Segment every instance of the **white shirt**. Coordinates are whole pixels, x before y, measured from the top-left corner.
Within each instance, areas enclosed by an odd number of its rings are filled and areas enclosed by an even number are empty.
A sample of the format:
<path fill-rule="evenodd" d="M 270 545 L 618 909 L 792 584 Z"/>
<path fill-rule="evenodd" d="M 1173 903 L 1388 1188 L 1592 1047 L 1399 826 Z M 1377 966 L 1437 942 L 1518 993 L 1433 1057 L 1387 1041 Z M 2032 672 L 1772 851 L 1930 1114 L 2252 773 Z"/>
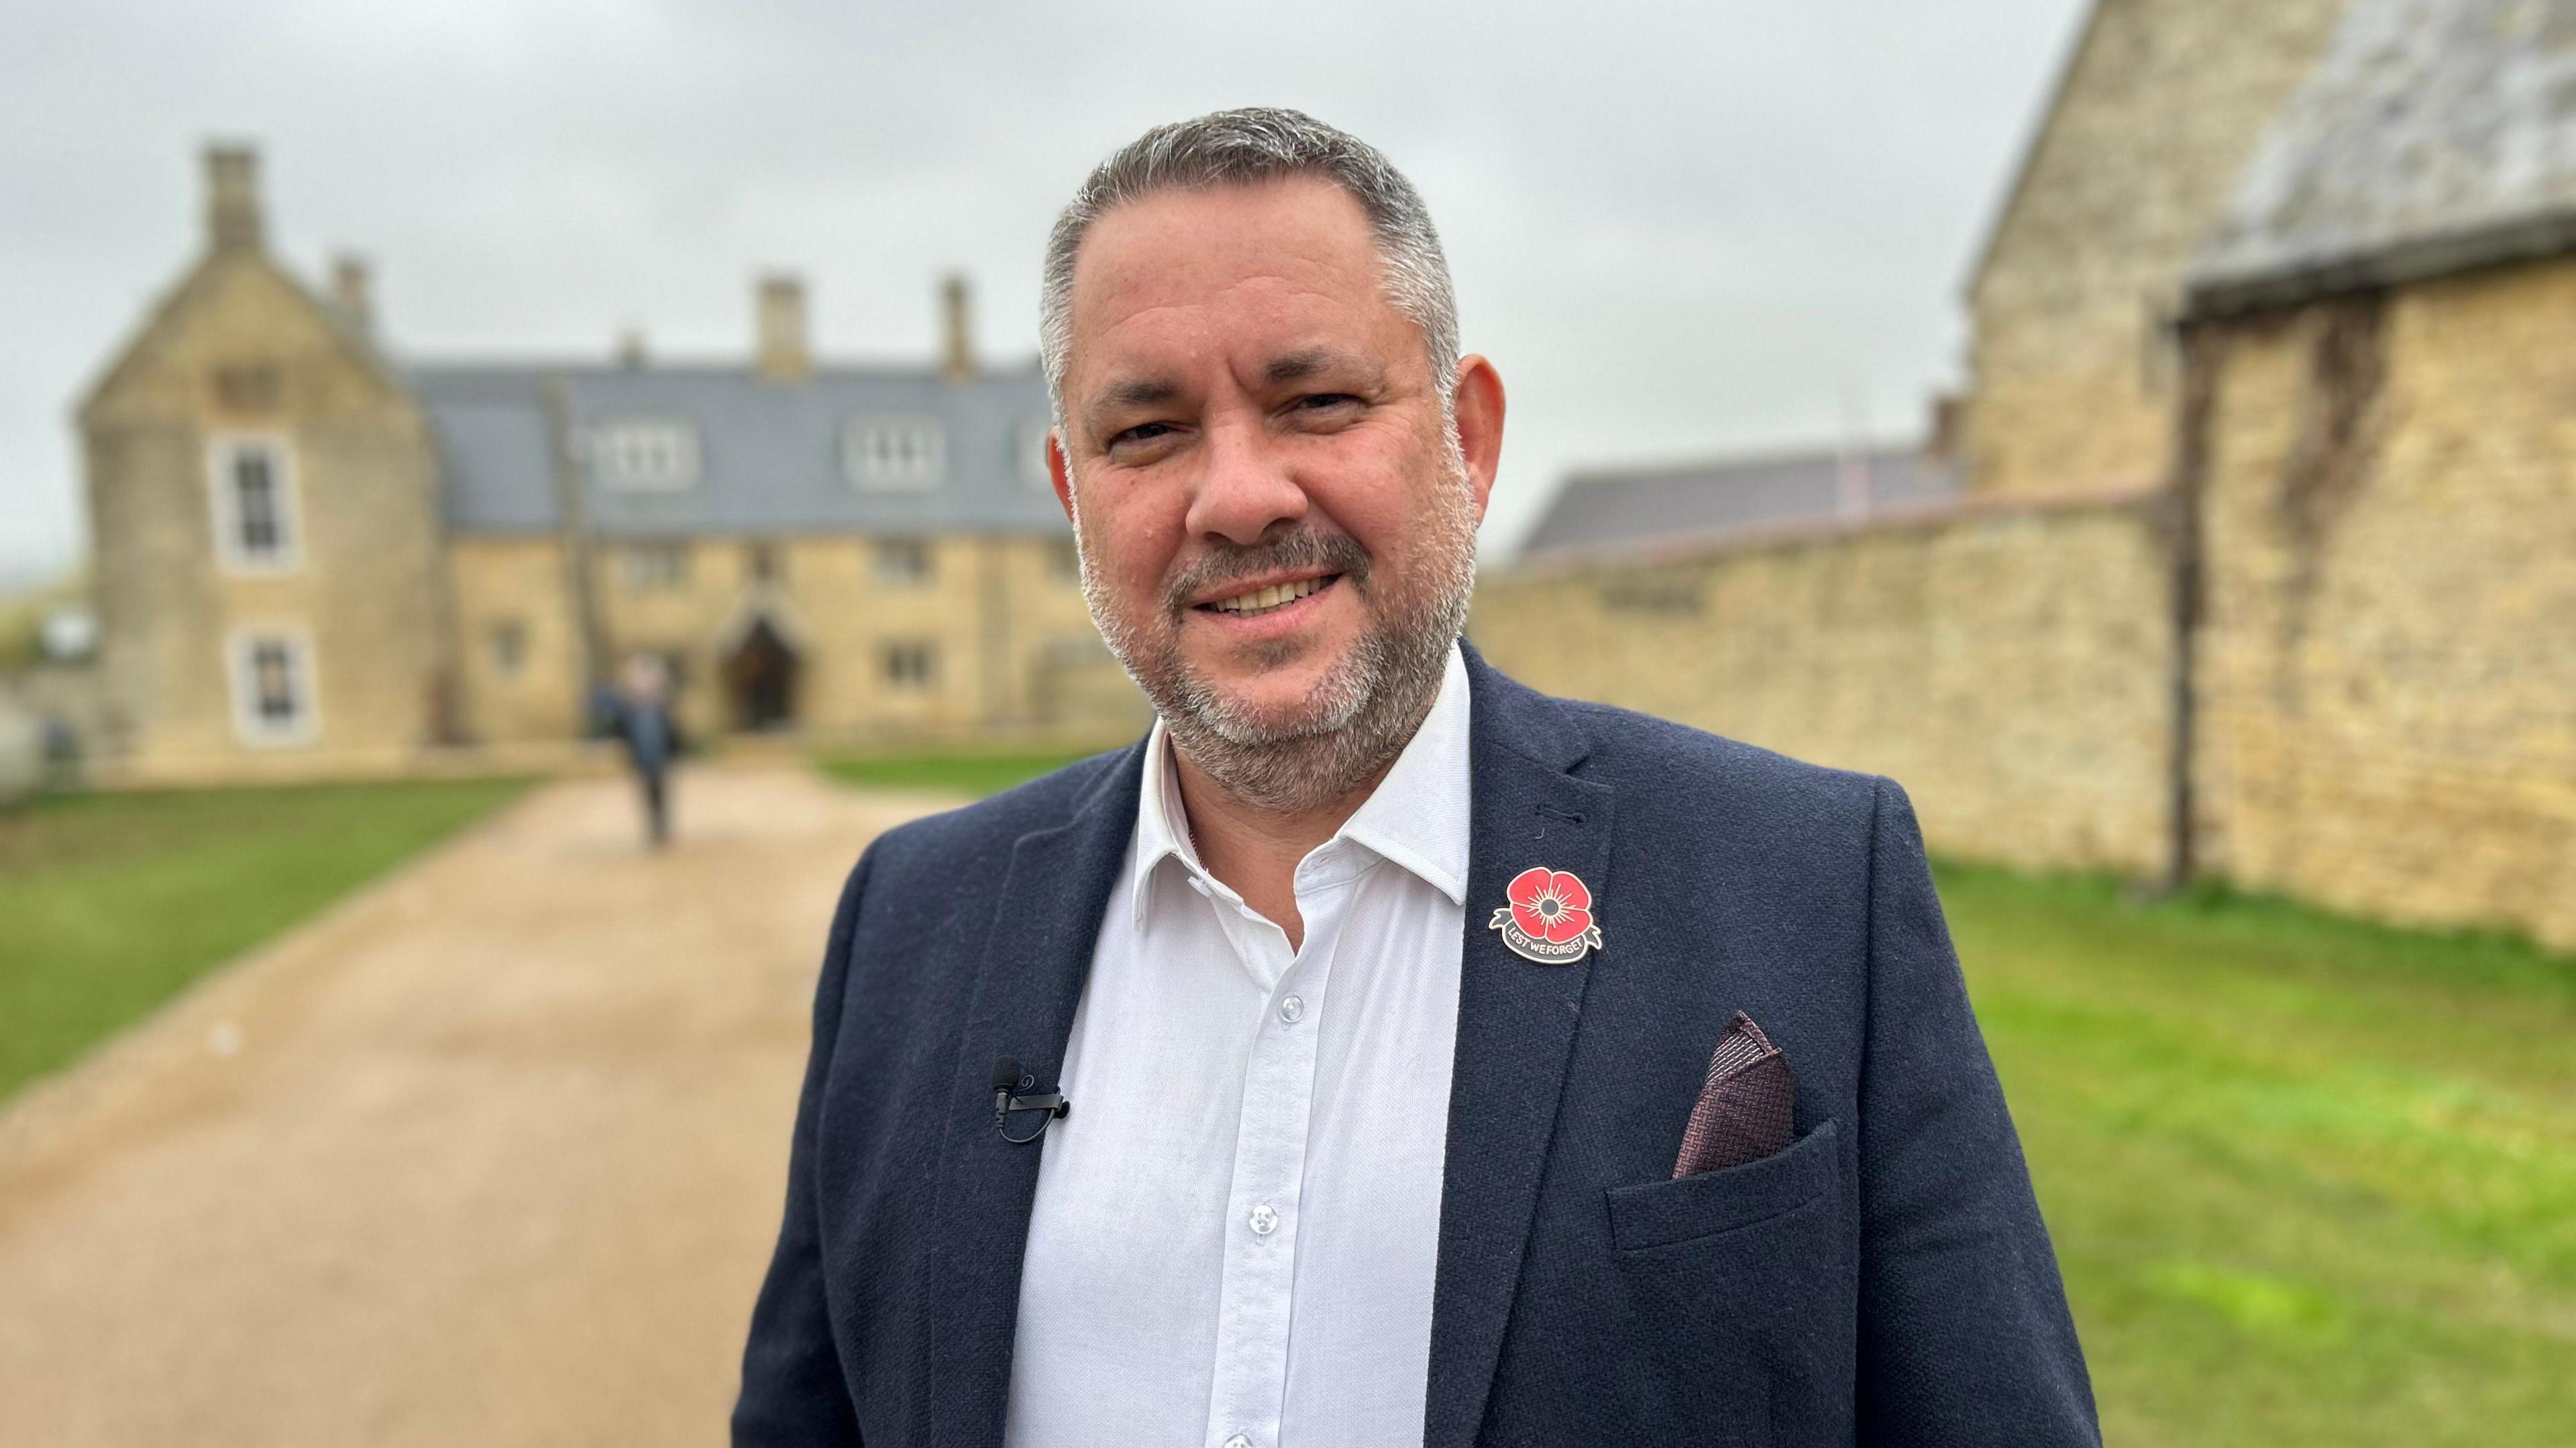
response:
<path fill-rule="evenodd" d="M 1301 949 L 1202 867 L 1191 842 L 1162 726 L 1150 735 L 1134 843 L 1103 919 L 1060 1080 L 1074 1110 L 1045 1136 L 1021 1282 L 1006 1438 L 1009 1448 L 1365 1448 L 1422 1442 L 1447 1112 L 1456 1024 L 1469 834 L 1469 700 L 1464 661 L 1454 648 L 1435 705 L 1380 785 L 1333 837 L 1299 862 L 1293 884 L 1305 931 Z"/>

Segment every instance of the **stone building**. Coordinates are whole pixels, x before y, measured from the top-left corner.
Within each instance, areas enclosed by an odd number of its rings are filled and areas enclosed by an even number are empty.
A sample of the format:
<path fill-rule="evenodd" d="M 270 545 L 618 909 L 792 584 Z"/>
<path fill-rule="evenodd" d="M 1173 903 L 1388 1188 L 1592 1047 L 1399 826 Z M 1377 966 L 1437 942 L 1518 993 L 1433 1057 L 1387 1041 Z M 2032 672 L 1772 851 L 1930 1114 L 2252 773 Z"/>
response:
<path fill-rule="evenodd" d="M 2010 496 L 2130 489 L 2159 482 L 2167 453 L 2177 368 L 2171 338 L 2192 253 L 2217 221 L 2259 137 L 2321 54 L 2345 0 L 2096 0 L 1970 275 L 1966 295 L 1973 322 L 1969 386 L 1953 443 L 1973 491 Z"/>
<path fill-rule="evenodd" d="M 2576 947 L 2576 102 L 2576 0 L 2352 0 L 2261 114 L 2164 78 L 2170 57 L 2221 49 L 2232 26 L 2250 52 L 2224 64 L 2271 71 L 2304 9 L 2102 0 L 1977 278 L 1978 367 L 1962 430 L 1967 493 L 1947 506 L 1536 561 L 1480 589 L 1476 635 L 1495 660 L 1543 688 L 1641 706 L 1822 761 L 1892 774 L 1912 789 L 1935 847 L 1963 856 L 2169 878 L 2211 876 L 2402 921 L 2506 926 Z M 2047 199 L 2088 195 L 2084 147 L 2105 165 L 2129 143 L 2084 117 L 2117 114 L 2183 153 L 2238 156 L 2224 182 L 2191 181 L 2201 222 L 2157 221 L 2160 266 L 2145 269 L 2144 220 Z M 2142 206 L 2184 189 L 2171 177 L 2138 193 Z"/>
<path fill-rule="evenodd" d="M 2184 866 L 2406 920 L 2517 922 L 2562 945 L 2576 945 L 2576 0 L 2357 0 L 2325 59 L 2268 135 L 2188 275 L 2174 496 L 2182 521 L 2186 660 L 2179 850 Z"/>
<path fill-rule="evenodd" d="M 141 776 L 401 768 L 438 751 L 572 740 L 584 731 L 594 692 L 630 653 L 654 652 L 675 668 L 683 728 L 954 738 L 999 732 L 1124 730 L 1143 705 L 1093 631 L 1079 593 L 1071 536 L 1044 477 L 1045 387 L 1033 364 L 984 369 L 971 353 L 962 282 L 947 287 L 945 355 L 933 366 L 856 368 L 819 362 L 809 345 L 801 284 L 775 276 L 759 285 L 754 355 L 741 365 L 657 365 L 631 342 L 610 360 L 572 365 L 393 358 L 377 338 L 362 266 L 342 260 L 327 297 L 308 291 L 267 249 L 251 151 L 209 150 L 206 249 L 107 369 L 78 411 L 94 542 L 109 755 Z"/>

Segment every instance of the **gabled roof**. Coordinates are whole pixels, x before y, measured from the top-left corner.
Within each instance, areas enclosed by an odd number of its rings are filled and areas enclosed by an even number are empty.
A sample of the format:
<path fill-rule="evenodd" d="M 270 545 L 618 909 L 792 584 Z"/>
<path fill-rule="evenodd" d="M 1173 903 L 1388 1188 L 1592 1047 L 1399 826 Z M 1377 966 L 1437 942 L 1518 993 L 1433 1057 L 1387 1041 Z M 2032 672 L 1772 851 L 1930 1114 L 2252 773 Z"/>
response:
<path fill-rule="evenodd" d="M 2051 129 L 2064 109 L 2082 63 L 2104 21 L 2101 0 L 2088 0 L 2084 19 L 2059 59 L 2047 88 L 2046 99 L 2022 137 L 2009 182 L 1987 215 L 1971 263 L 1960 285 L 1960 296 L 1973 300 L 1994 260 L 2024 194 L 2032 188 Z"/>
<path fill-rule="evenodd" d="M 2233 204 L 2189 271 L 2195 309 L 2207 314 L 2293 302 L 2330 291 L 2399 282 L 2512 259 L 2576 250 L 2576 0 L 2355 0 L 2319 67 L 2272 128 L 2241 179 Z"/>
<path fill-rule="evenodd" d="M 1064 532 L 1068 527 L 1051 491 L 1030 461 L 1048 420 L 1045 385 L 1034 365 L 950 382 L 935 369 L 825 367 L 796 382 L 763 379 L 748 366 L 647 366 L 420 363 L 405 369 L 439 445 L 444 504 L 450 527 L 459 532 L 552 530 L 558 523 L 545 389 L 552 378 L 562 380 L 572 434 L 583 439 L 621 418 L 685 419 L 696 431 L 700 464 L 694 485 L 660 493 L 603 487 L 589 467 L 580 468 L 588 526 L 603 537 L 816 532 Z M 942 482 L 916 491 L 865 490 L 851 482 L 843 462 L 844 428 L 869 418 L 936 419 L 945 435 L 946 465 Z"/>
<path fill-rule="evenodd" d="M 406 380 L 364 333 L 352 330 L 336 312 L 284 266 L 255 247 L 219 247 L 201 253 L 165 291 L 153 300 L 140 325 L 109 357 L 79 397 L 74 414 L 85 420 L 94 417 L 130 380 L 205 316 L 206 308 L 231 287 L 267 286 L 313 327 L 308 336 L 321 340 L 392 395 L 403 392 Z"/>
<path fill-rule="evenodd" d="M 1927 461 L 1917 449 L 1884 447 L 1852 452 L 1825 450 L 1799 454 L 1575 474 L 1561 489 L 1521 549 L 1521 559 L 1535 561 L 1575 552 L 1611 552 L 1688 540 L 1711 540 L 1752 530 L 1838 520 L 1857 504 L 1870 512 L 1909 509 L 1948 501 L 1958 494 L 1958 481 L 1948 468 Z"/>

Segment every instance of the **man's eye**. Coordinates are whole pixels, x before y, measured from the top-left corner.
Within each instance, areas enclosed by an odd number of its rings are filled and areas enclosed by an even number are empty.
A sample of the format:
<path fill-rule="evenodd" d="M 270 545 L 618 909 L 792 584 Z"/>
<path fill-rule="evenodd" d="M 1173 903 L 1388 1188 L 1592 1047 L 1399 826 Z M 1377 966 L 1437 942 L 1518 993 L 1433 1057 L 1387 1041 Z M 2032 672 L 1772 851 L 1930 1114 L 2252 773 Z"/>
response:
<path fill-rule="evenodd" d="M 1327 394 L 1311 394 L 1298 399 L 1297 407 L 1304 410 L 1328 410 L 1357 405 L 1361 399 L 1351 394 L 1331 393 Z"/>
<path fill-rule="evenodd" d="M 1169 434 L 1173 429 L 1166 423 L 1151 422 L 1131 427 L 1111 436 L 1108 446 L 1113 449 L 1123 445 L 1147 441 Z"/>

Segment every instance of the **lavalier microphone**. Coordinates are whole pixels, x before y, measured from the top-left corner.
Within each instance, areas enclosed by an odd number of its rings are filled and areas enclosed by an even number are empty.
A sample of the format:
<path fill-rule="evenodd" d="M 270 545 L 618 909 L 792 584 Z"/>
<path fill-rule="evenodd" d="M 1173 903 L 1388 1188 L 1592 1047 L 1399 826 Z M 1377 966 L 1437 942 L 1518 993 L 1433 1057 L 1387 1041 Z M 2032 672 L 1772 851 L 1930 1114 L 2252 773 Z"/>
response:
<path fill-rule="evenodd" d="M 1017 1093 L 1035 1091 L 1035 1076 L 1025 1073 L 1017 1058 L 1005 1056 L 996 1059 L 991 1075 L 996 1129 L 1006 1142 L 1024 1144 L 1036 1141 L 1054 1121 L 1069 1116 L 1069 1103 L 1060 1092 L 1023 1095 Z M 1024 1135 L 1014 1136 L 1009 1123 L 1012 1113 L 1025 1111 L 1039 1112 L 1036 1128 Z"/>

